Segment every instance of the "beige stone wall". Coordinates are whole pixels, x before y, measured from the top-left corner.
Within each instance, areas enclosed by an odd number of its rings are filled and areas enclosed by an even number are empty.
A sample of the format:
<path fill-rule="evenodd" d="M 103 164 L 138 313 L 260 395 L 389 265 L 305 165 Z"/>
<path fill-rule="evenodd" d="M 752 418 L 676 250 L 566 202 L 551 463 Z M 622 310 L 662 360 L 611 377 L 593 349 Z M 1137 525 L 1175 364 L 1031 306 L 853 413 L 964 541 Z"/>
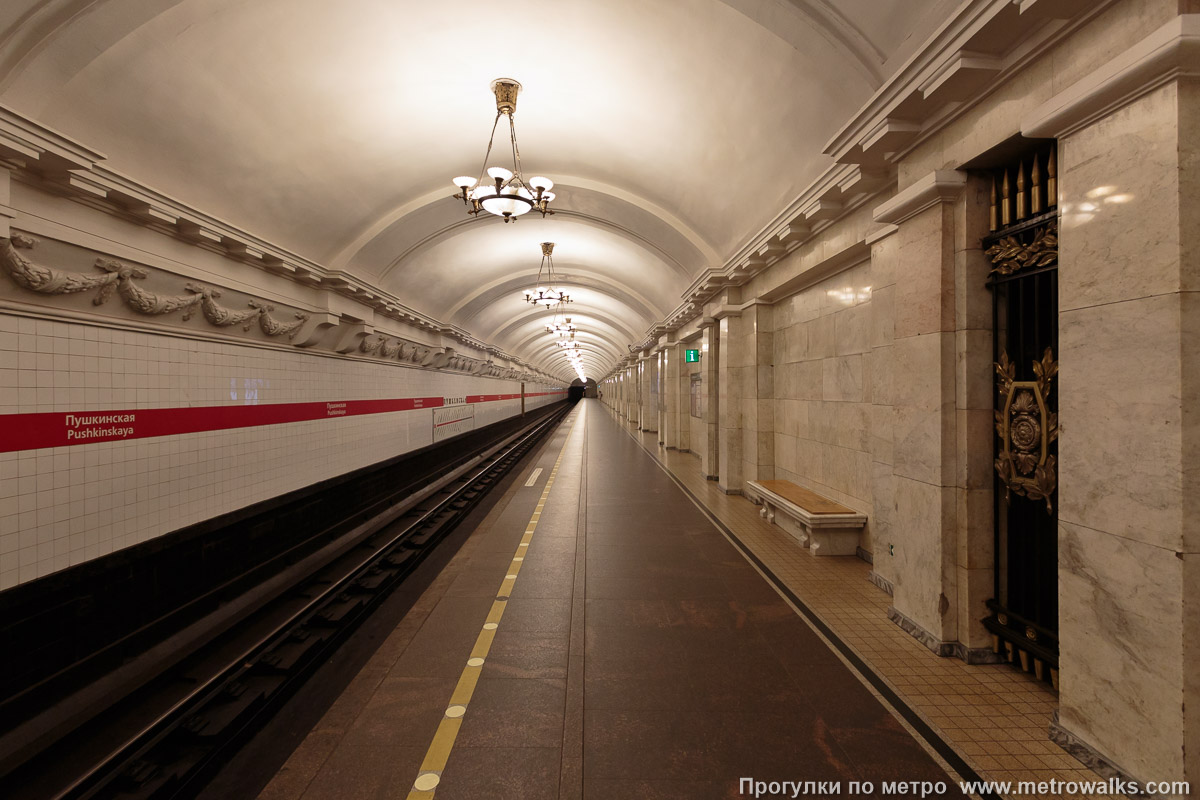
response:
<path fill-rule="evenodd" d="M 870 421 L 873 379 L 871 337 L 873 280 L 871 265 L 868 261 L 846 270 L 777 303 L 773 309 L 774 399 L 770 401 L 775 428 L 773 433 L 775 477 L 805 486 L 873 517 Z M 871 520 L 864 534 L 864 547 L 870 549 Z"/>
<path fill-rule="evenodd" d="M 1177 85 L 1169 84 L 1060 142 L 1063 209 L 1060 267 L 1061 376 L 1060 567 L 1062 723 L 1137 776 L 1176 775 L 1182 771 L 1185 692 L 1194 693 L 1195 664 L 1182 661 L 1187 553 L 1197 552 L 1195 517 L 1197 451 L 1191 434 L 1200 319 L 1194 293 L 1200 286 L 1194 247 L 1198 226 L 1179 179 L 1196 180 L 1194 164 L 1181 174 L 1181 156 L 1196 149 L 1183 135 L 1194 110 L 1181 120 Z"/>

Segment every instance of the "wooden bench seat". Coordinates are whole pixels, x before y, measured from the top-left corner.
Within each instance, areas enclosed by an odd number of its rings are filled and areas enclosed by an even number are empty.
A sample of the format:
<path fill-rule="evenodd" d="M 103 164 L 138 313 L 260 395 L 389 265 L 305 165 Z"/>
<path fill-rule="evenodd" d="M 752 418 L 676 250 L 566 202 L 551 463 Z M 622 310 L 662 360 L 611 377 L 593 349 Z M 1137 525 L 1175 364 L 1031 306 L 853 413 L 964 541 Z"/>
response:
<path fill-rule="evenodd" d="M 788 481 L 778 480 L 748 481 L 746 495 L 760 506 L 760 515 L 790 533 L 813 555 L 856 555 L 861 531 L 868 519 L 865 515 Z"/>

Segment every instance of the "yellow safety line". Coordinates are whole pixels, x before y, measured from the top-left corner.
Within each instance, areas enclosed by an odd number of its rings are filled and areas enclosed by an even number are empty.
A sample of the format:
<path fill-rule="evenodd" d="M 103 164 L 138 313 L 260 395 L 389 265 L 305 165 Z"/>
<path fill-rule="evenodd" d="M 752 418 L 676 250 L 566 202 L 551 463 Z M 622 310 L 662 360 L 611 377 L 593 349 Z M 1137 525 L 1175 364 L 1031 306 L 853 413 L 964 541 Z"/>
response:
<path fill-rule="evenodd" d="M 424 758 L 417 777 L 408 795 L 408 800 L 430 800 L 434 795 L 462 724 L 463 718 L 476 687 L 508 600 L 511 594 L 542 512 L 558 471 L 574 429 L 573 425 L 561 452 L 550 472 L 542 494 L 531 517 L 490 610 L 450 699 L 447 708 Z"/>

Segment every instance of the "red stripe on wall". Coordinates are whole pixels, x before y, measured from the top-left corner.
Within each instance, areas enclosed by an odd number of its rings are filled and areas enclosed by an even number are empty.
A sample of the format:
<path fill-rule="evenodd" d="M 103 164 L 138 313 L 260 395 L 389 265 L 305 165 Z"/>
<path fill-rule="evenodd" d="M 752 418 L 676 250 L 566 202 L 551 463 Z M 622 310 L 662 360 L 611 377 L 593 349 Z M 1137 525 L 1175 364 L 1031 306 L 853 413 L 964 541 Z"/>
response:
<path fill-rule="evenodd" d="M 439 407 L 446 405 L 443 396 L 389 399 L 171 408 L 17 414 L 0 415 L 0 452 L 7 452 L 222 430 Z M 521 398 L 519 394 L 505 395 L 478 395 L 465 398 L 468 404 Z M 536 396 L 566 393 L 561 391 L 540 393 Z"/>

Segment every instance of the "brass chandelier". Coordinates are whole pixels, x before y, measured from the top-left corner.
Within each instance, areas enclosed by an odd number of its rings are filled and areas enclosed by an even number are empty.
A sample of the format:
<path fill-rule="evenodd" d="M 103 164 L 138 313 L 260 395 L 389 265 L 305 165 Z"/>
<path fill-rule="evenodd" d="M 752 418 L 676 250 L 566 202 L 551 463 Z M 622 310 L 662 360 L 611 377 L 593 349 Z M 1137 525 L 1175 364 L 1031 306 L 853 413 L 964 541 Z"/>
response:
<path fill-rule="evenodd" d="M 513 118 L 518 94 L 522 87 L 517 81 L 501 77 L 489 85 L 496 98 L 497 114 L 479 177 L 462 176 L 454 178 L 453 182 L 461 191 L 453 197 L 463 200 L 469 214 L 477 216 L 482 210 L 500 217 L 507 223 L 532 210 L 540 211 L 543 216 L 555 213 L 547 206 L 556 197 L 551 190 L 554 184 L 550 179 L 538 175 L 527 181 L 523 178 Z M 499 166 L 488 166 L 500 117 L 507 117 L 512 157 L 512 170 Z M 484 182 L 485 171 L 489 180 Z"/>
<path fill-rule="evenodd" d="M 573 339 L 577 330 L 576 326 L 572 324 L 570 317 L 561 317 L 561 307 L 555 314 L 554 318 L 551 324 L 546 325 L 546 332 L 555 334 L 561 339 Z"/>
<path fill-rule="evenodd" d="M 556 285 L 552 255 L 554 242 L 541 242 L 542 258 L 537 277 L 535 288 L 524 290 L 524 300 L 535 305 L 544 305 L 548 310 L 556 305 L 564 305 L 572 301 L 569 295 Z"/>

